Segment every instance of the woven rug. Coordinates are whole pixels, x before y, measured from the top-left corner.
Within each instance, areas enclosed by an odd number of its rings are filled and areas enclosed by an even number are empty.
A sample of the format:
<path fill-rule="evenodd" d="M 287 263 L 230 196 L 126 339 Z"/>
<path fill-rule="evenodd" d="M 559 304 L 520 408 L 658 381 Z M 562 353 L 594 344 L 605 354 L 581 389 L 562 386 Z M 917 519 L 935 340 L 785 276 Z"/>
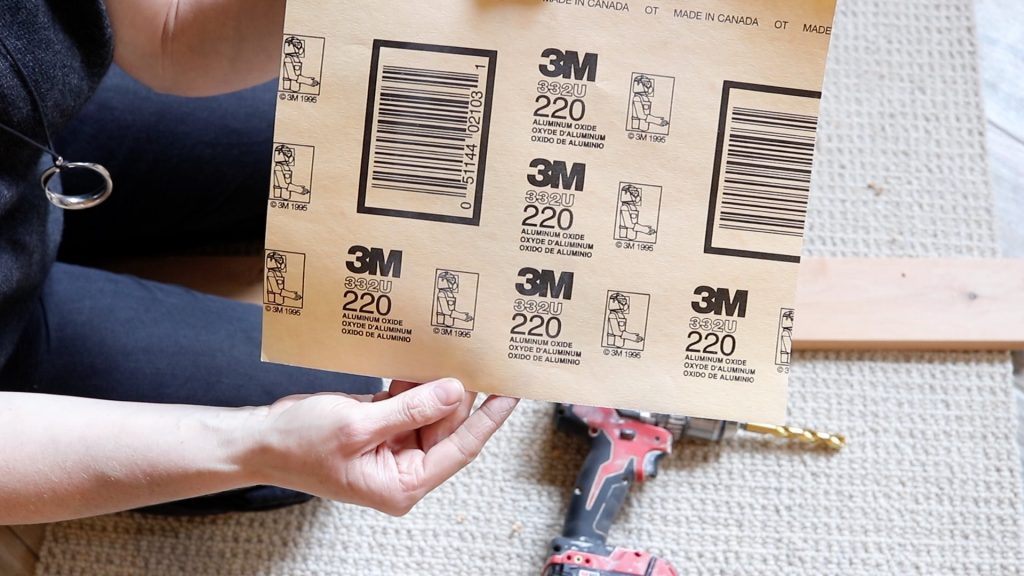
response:
<path fill-rule="evenodd" d="M 1023 565 L 1019 455 L 1007 354 L 818 354 L 798 354 L 792 371 L 791 422 L 848 433 L 849 448 L 835 455 L 786 446 L 767 439 L 745 438 L 721 445 L 680 444 L 658 478 L 634 491 L 611 534 L 612 541 L 664 554 L 686 574 L 1014 574 Z M 997 254 L 983 145 L 984 125 L 979 98 L 972 6 L 969 0 L 841 0 L 825 87 L 817 167 L 806 253 L 819 256 L 990 257 Z M 414 575 L 537 574 L 543 564 L 548 540 L 559 531 L 569 491 L 587 446 L 554 430 L 550 405 L 526 401 L 478 461 L 400 520 L 356 507 L 321 502 L 276 512 L 193 520 L 168 520 L 125 514 L 51 526 L 38 573 L 42 575 L 116 575 L 391 574 Z"/>

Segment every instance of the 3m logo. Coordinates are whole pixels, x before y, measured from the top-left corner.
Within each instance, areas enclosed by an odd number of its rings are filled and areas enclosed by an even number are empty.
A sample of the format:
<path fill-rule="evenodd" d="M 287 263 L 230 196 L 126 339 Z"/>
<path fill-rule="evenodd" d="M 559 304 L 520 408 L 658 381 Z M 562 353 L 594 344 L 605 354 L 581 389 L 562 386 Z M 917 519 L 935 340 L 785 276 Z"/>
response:
<path fill-rule="evenodd" d="M 547 187 L 559 189 L 582 191 L 585 183 L 586 165 L 582 163 L 573 163 L 571 169 L 567 167 L 566 162 L 549 160 L 541 158 L 535 158 L 530 162 L 530 167 L 536 169 L 535 173 L 527 175 L 527 181 L 532 186 L 542 188 Z"/>
<path fill-rule="evenodd" d="M 526 267 L 519 270 L 519 276 L 523 280 L 515 285 L 517 292 L 524 296 L 534 296 L 547 297 L 567 300 L 571 300 L 573 287 L 574 272 L 562 272 L 557 275 L 553 270 L 540 270 L 533 268 Z"/>
<path fill-rule="evenodd" d="M 598 55 L 593 53 L 586 53 L 581 61 L 578 51 L 564 51 L 554 48 L 546 48 L 540 56 L 549 60 L 539 65 L 539 70 L 544 76 L 552 78 L 560 77 L 564 79 L 574 79 L 580 81 L 595 81 L 596 77 L 598 61 Z"/>
<path fill-rule="evenodd" d="M 737 290 L 733 292 L 726 288 L 713 288 L 706 285 L 695 288 L 694 295 L 701 298 L 693 300 L 691 305 L 693 310 L 698 313 L 719 315 L 745 317 L 746 313 L 748 294 L 748 290 Z"/>
<path fill-rule="evenodd" d="M 402 250 L 396 250 L 386 251 L 380 248 L 369 248 L 359 245 L 354 245 L 348 250 L 348 254 L 354 257 L 346 262 L 346 268 L 351 272 L 357 274 L 366 274 L 378 276 L 401 278 Z"/>

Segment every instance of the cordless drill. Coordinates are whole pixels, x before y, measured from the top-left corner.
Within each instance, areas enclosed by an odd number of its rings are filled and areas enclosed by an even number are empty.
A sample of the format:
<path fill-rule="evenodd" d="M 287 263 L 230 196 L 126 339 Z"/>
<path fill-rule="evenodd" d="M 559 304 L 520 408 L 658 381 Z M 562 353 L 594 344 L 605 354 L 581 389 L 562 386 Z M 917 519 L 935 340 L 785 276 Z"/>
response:
<path fill-rule="evenodd" d="M 677 571 L 665 560 L 648 553 L 607 545 L 608 532 L 624 501 L 632 482 L 642 482 L 657 475 L 659 460 L 670 453 L 675 439 L 691 438 L 715 442 L 732 437 L 738 429 L 798 440 L 835 449 L 841 448 L 845 441 L 843 436 L 824 434 L 792 427 L 740 424 L 735 422 L 559 403 L 556 407 L 556 423 L 560 430 L 587 433 L 591 439 L 590 450 L 577 479 L 561 535 L 552 540 L 551 553 L 541 576 L 677 576 Z"/>

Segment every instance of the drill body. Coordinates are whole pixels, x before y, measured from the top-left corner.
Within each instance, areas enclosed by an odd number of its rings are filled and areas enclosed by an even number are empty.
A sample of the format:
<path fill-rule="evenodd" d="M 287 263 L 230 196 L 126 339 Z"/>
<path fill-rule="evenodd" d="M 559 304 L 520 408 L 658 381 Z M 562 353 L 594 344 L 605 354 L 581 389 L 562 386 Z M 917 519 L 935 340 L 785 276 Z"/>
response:
<path fill-rule="evenodd" d="M 683 437 L 695 437 L 717 441 L 729 436 L 736 428 L 735 423 L 559 403 L 556 410 L 556 423 L 561 430 L 587 434 L 591 440 L 590 450 L 577 479 L 561 535 L 552 541 L 552 553 L 543 571 L 543 576 L 677 576 L 677 571 L 665 560 L 643 552 L 612 546 L 607 543 L 610 527 L 618 513 L 633 482 L 642 482 L 657 475 L 659 460 L 671 452 L 673 440 Z"/>

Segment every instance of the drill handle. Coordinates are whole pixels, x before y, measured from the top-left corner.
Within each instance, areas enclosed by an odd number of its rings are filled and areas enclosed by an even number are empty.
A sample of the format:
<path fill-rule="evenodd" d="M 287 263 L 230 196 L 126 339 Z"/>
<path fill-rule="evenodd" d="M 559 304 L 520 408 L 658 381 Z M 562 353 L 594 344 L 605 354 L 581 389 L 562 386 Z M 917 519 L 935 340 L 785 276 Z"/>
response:
<path fill-rule="evenodd" d="M 570 502 L 563 531 L 563 537 L 575 540 L 582 540 L 602 546 L 606 543 L 610 527 L 622 506 L 630 487 L 636 476 L 633 460 L 616 463 L 614 442 L 605 431 L 601 431 L 592 438 L 591 448 L 578 476 Z"/>

